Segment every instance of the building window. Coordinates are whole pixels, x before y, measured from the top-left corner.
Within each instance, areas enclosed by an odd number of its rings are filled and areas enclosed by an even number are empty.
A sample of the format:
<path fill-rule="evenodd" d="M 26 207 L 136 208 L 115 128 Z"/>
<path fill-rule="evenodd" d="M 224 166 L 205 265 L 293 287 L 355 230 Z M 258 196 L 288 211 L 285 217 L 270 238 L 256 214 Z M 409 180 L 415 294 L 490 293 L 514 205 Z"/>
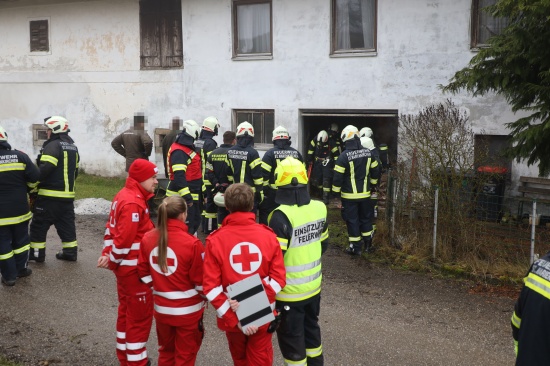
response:
<path fill-rule="evenodd" d="M 183 67 L 182 32 L 181 0 L 140 0 L 140 25 L 141 47 L 141 69 L 179 68 Z"/>
<path fill-rule="evenodd" d="M 376 51 L 376 26 L 377 0 L 332 0 L 332 31 L 331 54 L 335 55 L 339 54 L 360 53 L 372 53 Z"/>
<path fill-rule="evenodd" d="M 43 19 L 39 20 L 30 20 L 30 52 L 49 52 L 49 25 L 47 19 Z"/>
<path fill-rule="evenodd" d="M 272 144 L 272 133 L 274 129 L 274 110 L 235 110 L 234 113 L 236 122 L 235 127 L 239 124 L 246 121 L 252 124 L 254 128 L 254 140 L 255 144 Z"/>
<path fill-rule="evenodd" d="M 170 129 L 162 128 L 155 128 L 154 133 L 154 141 L 155 153 L 162 153 L 162 145 L 163 141 L 167 134 L 171 132 L 171 130 Z"/>
<path fill-rule="evenodd" d="M 472 48 L 486 47 L 488 43 L 487 40 L 492 36 L 500 34 L 508 24 L 508 20 L 505 18 L 495 18 L 485 10 L 486 7 L 495 4 L 497 0 L 472 0 L 472 37 L 471 44 Z"/>
<path fill-rule="evenodd" d="M 508 135 L 475 135 L 474 144 L 474 160 L 476 168 L 480 166 L 494 166 L 506 168 L 508 172 L 511 172 L 512 164 L 513 159 L 505 155 L 506 150 L 512 146 L 511 141 L 511 137 Z"/>
<path fill-rule="evenodd" d="M 33 124 L 32 126 L 33 138 L 33 146 L 42 146 L 44 142 L 48 139 L 47 136 L 47 130 L 48 128 L 43 124 Z"/>
<path fill-rule="evenodd" d="M 258 58 L 265 57 L 271 58 L 272 54 L 272 8 L 271 1 L 251 0 L 235 0 L 233 3 L 233 57 L 238 58 L 242 57 L 247 58 L 254 57 Z"/>

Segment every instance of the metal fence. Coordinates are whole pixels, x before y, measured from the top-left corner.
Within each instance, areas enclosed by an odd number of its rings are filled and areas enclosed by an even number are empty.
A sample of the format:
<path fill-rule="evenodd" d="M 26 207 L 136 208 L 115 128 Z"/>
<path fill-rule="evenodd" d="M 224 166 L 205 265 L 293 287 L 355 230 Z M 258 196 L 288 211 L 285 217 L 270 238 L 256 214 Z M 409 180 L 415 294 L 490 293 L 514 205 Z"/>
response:
<path fill-rule="evenodd" d="M 541 203 L 534 199 L 495 194 L 490 187 L 476 192 L 466 187 L 455 189 L 436 187 L 418 192 L 407 189 L 407 182 L 402 182 L 388 174 L 385 208 L 385 216 L 389 231 L 390 243 L 395 246 L 423 252 L 430 255 L 435 259 L 450 261 L 457 258 L 469 258 L 475 260 L 485 260 L 515 263 L 532 263 L 538 255 L 542 255 L 550 249 L 550 205 Z"/>

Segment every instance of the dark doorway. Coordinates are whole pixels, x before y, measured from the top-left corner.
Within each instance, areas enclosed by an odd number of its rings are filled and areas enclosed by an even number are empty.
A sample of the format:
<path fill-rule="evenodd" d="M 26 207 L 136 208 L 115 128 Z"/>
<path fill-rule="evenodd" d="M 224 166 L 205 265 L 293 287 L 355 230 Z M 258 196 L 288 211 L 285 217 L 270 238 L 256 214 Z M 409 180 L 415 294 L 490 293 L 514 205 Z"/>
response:
<path fill-rule="evenodd" d="M 340 132 L 348 125 L 355 125 L 359 130 L 364 127 L 370 127 L 373 132 L 373 140 L 376 145 L 385 144 L 388 146 L 390 163 L 395 163 L 397 158 L 398 112 L 395 110 L 374 111 L 370 110 L 301 110 L 302 124 L 302 129 L 301 153 L 306 155 L 310 142 L 315 138 L 319 131 L 324 130 L 328 131 L 332 123 L 336 123 Z"/>

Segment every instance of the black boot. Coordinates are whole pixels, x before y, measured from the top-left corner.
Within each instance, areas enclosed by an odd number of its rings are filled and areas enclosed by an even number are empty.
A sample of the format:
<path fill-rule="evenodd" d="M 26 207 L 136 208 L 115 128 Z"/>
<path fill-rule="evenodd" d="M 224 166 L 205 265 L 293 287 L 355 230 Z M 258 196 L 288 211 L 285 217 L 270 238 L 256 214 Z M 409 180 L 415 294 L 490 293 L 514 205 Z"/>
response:
<path fill-rule="evenodd" d="M 325 205 L 328 205 L 329 204 L 330 192 L 323 191 L 323 201 Z"/>
<path fill-rule="evenodd" d="M 56 254 L 56 258 L 60 260 L 71 261 L 77 261 L 77 251 L 75 250 L 64 250 L 57 253 Z"/>
<path fill-rule="evenodd" d="M 353 257 L 357 257 L 361 256 L 361 249 L 362 243 L 360 242 L 356 243 L 350 243 L 348 248 L 345 249 L 345 253 L 350 255 Z"/>
<path fill-rule="evenodd" d="M 364 238 L 364 244 L 365 242 L 364 248 L 364 252 L 367 253 L 372 253 L 376 250 L 375 249 L 372 244 L 372 238 L 370 237 L 366 238 Z"/>
<path fill-rule="evenodd" d="M 31 261 L 32 260 L 37 262 L 38 263 L 43 263 L 45 260 L 45 248 L 40 249 L 36 249 L 32 248 L 29 251 L 29 259 L 27 260 Z"/>
<path fill-rule="evenodd" d="M 32 274 L 32 270 L 30 268 L 26 268 L 24 269 L 19 271 L 17 275 L 18 278 L 25 277 L 27 277 L 31 275 Z"/>

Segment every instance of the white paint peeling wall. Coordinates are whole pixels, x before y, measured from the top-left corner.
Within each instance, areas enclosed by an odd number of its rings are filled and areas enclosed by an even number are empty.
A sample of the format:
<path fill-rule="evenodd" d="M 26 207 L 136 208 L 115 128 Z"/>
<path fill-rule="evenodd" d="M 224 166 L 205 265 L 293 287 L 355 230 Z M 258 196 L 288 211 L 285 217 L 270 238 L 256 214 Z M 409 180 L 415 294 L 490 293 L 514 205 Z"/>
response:
<path fill-rule="evenodd" d="M 465 94 L 455 96 L 443 95 L 437 85 L 447 82 L 454 72 L 466 65 L 474 53 L 470 51 L 470 0 L 379 0 L 378 17 L 378 51 L 375 57 L 330 57 L 330 0 L 273 0 L 273 60 L 232 61 L 231 20 L 231 0 L 186 0 L 182 2 L 184 69 L 172 70 L 140 71 L 139 0 L 117 0 L 0 9 L 0 32 L 3 44 L 0 50 L 0 124 L 8 130 L 13 146 L 35 155 L 39 151 L 32 146 L 31 125 L 52 114 L 65 115 L 71 123 L 72 135 L 81 151 L 83 168 L 88 172 L 112 176 L 123 173 L 124 161 L 110 147 L 111 139 L 131 125 L 133 113 L 140 111 L 148 115 L 150 136 L 157 127 L 168 128 L 172 115 L 201 122 L 208 115 L 217 116 L 222 124 L 221 133 L 231 128 L 232 109 L 275 109 L 276 124 L 284 124 L 289 130 L 295 143 L 301 141 L 300 109 L 391 109 L 407 114 L 450 97 L 469 112 L 476 131 L 491 134 L 507 134 L 504 123 L 516 119 L 503 99 L 491 97 L 473 99 Z M 51 54 L 42 56 L 29 55 L 29 19 L 42 17 L 49 18 Z M 536 169 L 515 165 L 514 180 L 520 175 L 536 175 Z M 156 163 L 161 165 L 161 157 L 156 155 Z"/>

